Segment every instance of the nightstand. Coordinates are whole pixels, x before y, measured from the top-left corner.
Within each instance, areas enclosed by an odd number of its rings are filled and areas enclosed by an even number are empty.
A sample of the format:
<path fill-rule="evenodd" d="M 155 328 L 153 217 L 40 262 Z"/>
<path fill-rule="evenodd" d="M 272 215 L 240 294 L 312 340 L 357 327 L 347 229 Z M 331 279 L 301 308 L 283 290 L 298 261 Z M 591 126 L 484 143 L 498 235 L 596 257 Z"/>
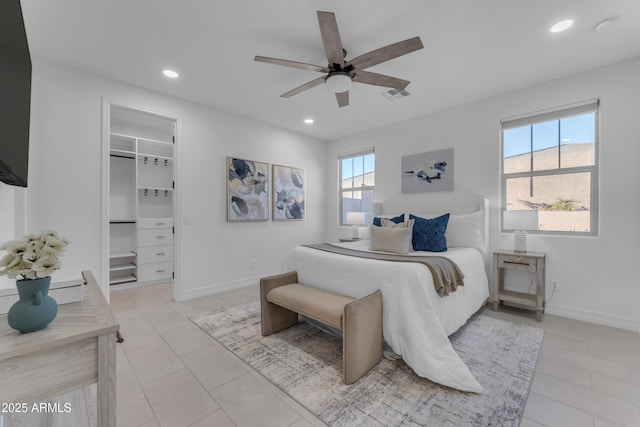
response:
<path fill-rule="evenodd" d="M 545 301 L 545 253 L 535 252 L 525 252 L 521 253 L 510 250 L 498 250 L 493 253 L 493 281 L 492 294 L 493 310 L 497 312 L 500 301 L 506 301 L 518 304 L 534 310 L 536 310 L 536 320 L 541 322 Z M 531 294 L 513 291 L 504 290 L 504 270 L 508 269 L 524 271 L 536 274 L 536 294 Z"/>

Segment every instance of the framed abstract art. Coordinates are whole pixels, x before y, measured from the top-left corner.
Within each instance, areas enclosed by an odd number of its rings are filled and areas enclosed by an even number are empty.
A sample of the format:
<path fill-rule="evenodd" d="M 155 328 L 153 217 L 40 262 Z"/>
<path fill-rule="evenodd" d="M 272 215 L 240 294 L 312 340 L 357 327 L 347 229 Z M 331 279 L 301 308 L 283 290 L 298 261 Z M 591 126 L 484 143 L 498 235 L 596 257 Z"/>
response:
<path fill-rule="evenodd" d="M 274 164 L 272 176 L 273 190 L 273 200 L 272 205 L 273 211 L 272 220 L 305 220 L 306 188 L 305 173 L 304 169 Z"/>
<path fill-rule="evenodd" d="M 404 156 L 403 155 L 401 164 L 402 170 L 402 193 L 441 191 L 453 190 L 453 148 L 441 150 Z"/>
<path fill-rule="evenodd" d="M 269 217 L 269 164 L 250 160 L 231 157 L 227 157 L 227 221 L 231 222 L 240 221 L 267 221 Z"/>

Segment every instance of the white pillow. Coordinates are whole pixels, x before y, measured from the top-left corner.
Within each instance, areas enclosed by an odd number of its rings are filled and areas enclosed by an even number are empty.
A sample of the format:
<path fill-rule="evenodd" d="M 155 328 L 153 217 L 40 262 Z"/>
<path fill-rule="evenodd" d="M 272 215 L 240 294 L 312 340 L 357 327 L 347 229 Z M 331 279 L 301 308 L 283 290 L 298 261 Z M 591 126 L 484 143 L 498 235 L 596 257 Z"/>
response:
<path fill-rule="evenodd" d="M 445 236 L 448 247 L 471 247 L 479 249 L 485 249 L 485 244 L 482 235 L 482 230 L 484 229 L 483 214 L 483 210 L 479 210 L 473 213 L 458 215 L 450 214 Z M 427 214 L 413 214 L 417 216 L 430 219 L 441 215 Z"/>
<path fill-rule="evenodd" d="M 410 252 L 412 248 L 412 237 L 413 227 L 408 227 L 398 228 L 380 227 L 371 225 L 370 228 L 371 241 L 370 242 L 370 249 L 376 251 L 391 252 L 401 254 L 406 254 Z"/>
<path fill-rule="evenodd" d="M 449 221 L 445 235 L 448 246 L 471 247 L 483 249 L 485 245 L 482 233 L 484 227 L 483 216 L 483 211 L 480 210 L 471 214 L 459 215 L 451 215 Z"/>

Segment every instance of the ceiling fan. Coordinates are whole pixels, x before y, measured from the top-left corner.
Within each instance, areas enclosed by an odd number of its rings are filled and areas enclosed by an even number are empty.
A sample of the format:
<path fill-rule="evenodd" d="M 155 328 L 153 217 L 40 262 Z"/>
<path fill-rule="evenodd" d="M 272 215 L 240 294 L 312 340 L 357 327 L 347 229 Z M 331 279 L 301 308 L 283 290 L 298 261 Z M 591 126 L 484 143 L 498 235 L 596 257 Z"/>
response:
<path fill-rule="evenodd" d="M 319 11 L 317 13 L 323 45 L 328 61 L 328 66 L 322 66 L 281 59 L 259 56 L 255 56 L 255 61 L 268 63 L 319 72 L 326 74 L 287 92 L 280 97 L 288 98 L 319 85 L 323 83 L 335 94 L 339 107 L 343 107 L 349 105 L 349 91 L 352 81 L 367 84 L 397 89 L 405 89 L 410 82 L 405 80 L 381 74 L 365 71 L 365 69 L 423 48 L 423 44 L 418 36 L 380 48 L 364 54 L 350 60 L 346 60 L 346 50 L 343 49 L 334 13 Z"/>

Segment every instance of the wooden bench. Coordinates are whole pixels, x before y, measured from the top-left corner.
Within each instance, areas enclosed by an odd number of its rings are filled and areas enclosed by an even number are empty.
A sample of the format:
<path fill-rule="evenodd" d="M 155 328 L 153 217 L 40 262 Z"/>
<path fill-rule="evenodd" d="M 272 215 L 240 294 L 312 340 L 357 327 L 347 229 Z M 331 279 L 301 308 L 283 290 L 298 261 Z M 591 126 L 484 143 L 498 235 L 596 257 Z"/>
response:
<path fill-rule="evenodd" d="M 343 379 L 345 384 L 352 384 L 380 362 L 382 355 L 382 305 L 381 292 L 377 291 L 369 295 L 357 299 L 298 283 L 297 271 L 263 278 L 260 281 L 261 323 L 262 335 L 267 336 L 292 326 L 298 323 L 298 313 L 342 331 L 343 341 Z"/>

